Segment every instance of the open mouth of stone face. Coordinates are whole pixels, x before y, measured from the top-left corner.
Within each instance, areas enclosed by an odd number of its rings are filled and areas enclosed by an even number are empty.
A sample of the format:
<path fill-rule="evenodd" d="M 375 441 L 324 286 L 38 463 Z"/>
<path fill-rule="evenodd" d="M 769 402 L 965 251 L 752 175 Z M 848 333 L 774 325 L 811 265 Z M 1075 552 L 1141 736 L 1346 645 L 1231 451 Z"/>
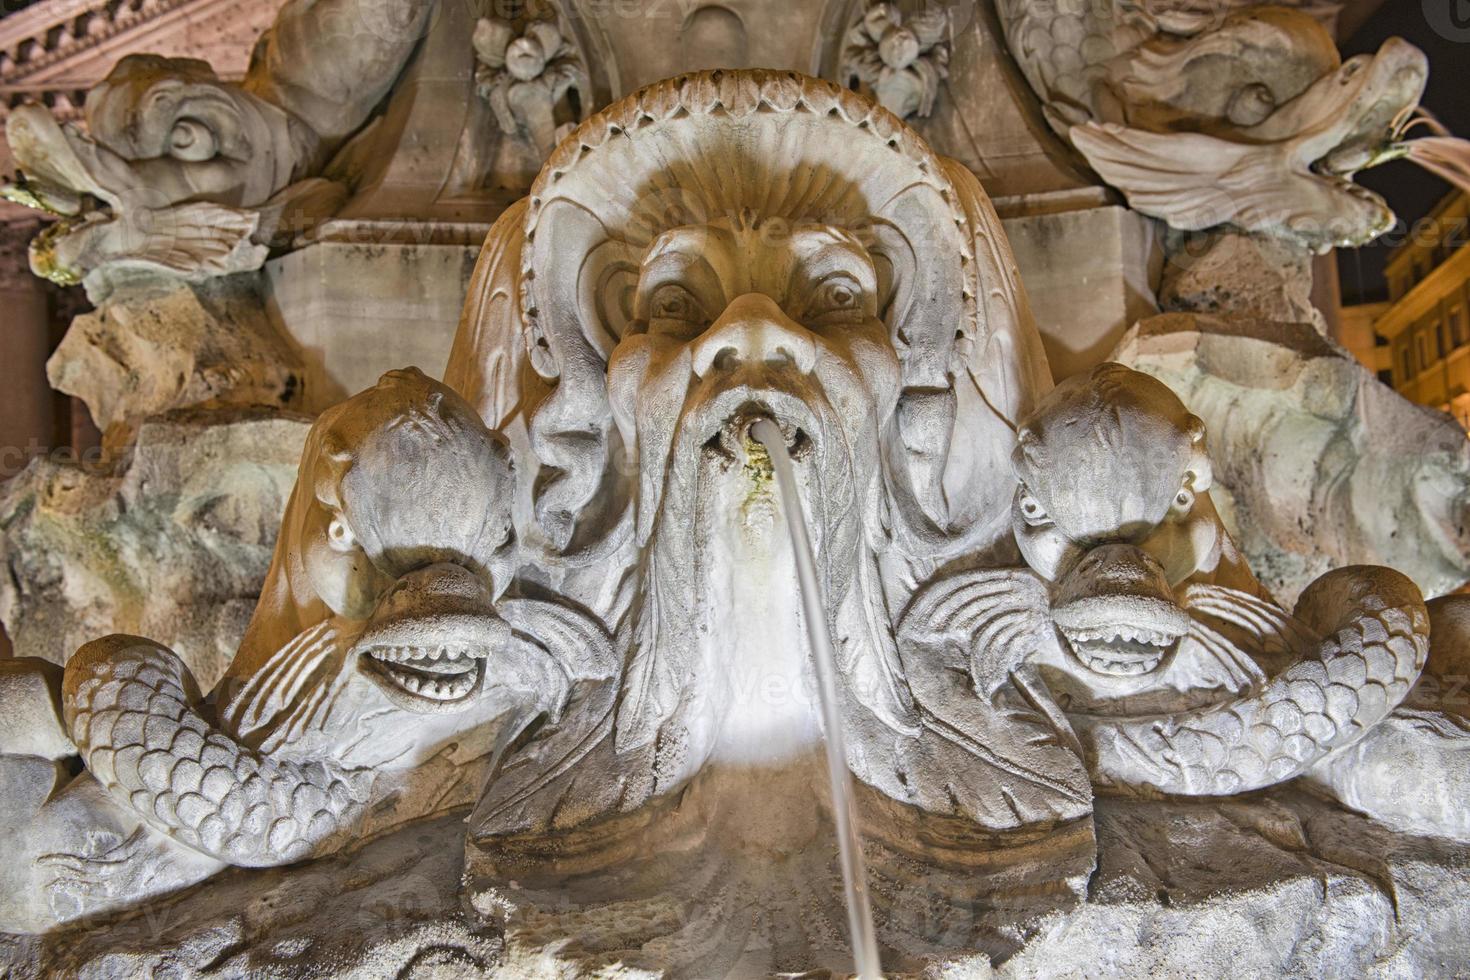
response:
<path fill-rule="evenodd" d="M 1115 676 L 1133 676 L 1148 673 L 1158 668 L 1165 658 L 1177 646 L 1178 636 L 1145 626 L 1119 624 L 1084 628 L 1074 627 L 1061 629 L 1066 641 L 1079 660 L 1090 669 L 1098 673 Z"/>
<path fill-rule="evenodd" d="M 773 421 L 781 431 L 788 454 L 794 460 L 801 460 L 811 453 L 813 443 L 807 429 L 788 420 L 775 418 L 760 411 L 749 413 L 742 412 L 731 418 L 712 436 L 704 444 L 705 451 L 731 461 L 744 461 L 748 455 L 750 444 L 757 441 L 751 430 L 757 421 L 767 419 Z"/>
<path fill-rule="evenodd" d="M 483 650 L 454 645 L 416 646 L 375 646 L 361 652 L 366 662 L 380 681 L 393 686 L 403 696 L 423 703 L 424 707 L 448 707 L 469 699 L 480 689 L 485 672 L 486 656 Z"/>
<path fill-rule="evenodd" d="M 750 445 L 756 442 L 751 430 L 758 421 L 767 420 L 774 422 L 781 432 L 788 453 L 794 461 L 807 460 L 816 450 L 817 419 L 814 412 L 797 396 L 782 392 L 744 392 L 737 390 L 717 398 L 702 415 L 710 421 L 701 431 L 703 451 L 729 463 L 746 464 Z"/>

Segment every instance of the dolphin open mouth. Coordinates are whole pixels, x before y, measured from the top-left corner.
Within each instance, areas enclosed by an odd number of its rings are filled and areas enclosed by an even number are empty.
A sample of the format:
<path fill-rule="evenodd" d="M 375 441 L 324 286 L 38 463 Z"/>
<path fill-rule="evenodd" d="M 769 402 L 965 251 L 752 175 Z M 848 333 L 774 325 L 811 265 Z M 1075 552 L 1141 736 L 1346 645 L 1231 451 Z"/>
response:
<path fill-rule="evenodd" d="M 420 713 L 455 711 L 474 700 L 483 688 L 489 655 L 509 636 L 509 627 L 494 611 L 486 585 L 476 573 L 453 563 L 439 563 L 408 573 L 386 595 L 353 649 L 363 670 L 395 706 Z"/>
<path fill-rule="evenodd" d="M 1176 648 L 1192 625 L 1188 615 L 1170 596 L 1160 570 L 1155 563 L 1127 563 L 1115 561 L 1110 565 L 1106 562 L 1092 563 L 1093 572 L 1072 580 L 1052 612 L 1052 618 L 1067 645 L 1083 665 L 1096 673 L 1114 676 L 1135 676 L 1155 671 Z"/>
<path fill-rule="evenodd" d="M 1332 193 L 1347 196 L 1341 205 L 1348 213 L 1359 215 L 1356 226 L 1338 231 L 1338 244 L 1360 244 L 1388 229 L 1393 214 L 1380 196 L 1352 181 L 1357 173 L 1408 154 L 1401 140 L 1403 129 L 1422 96 L 1427 79 L 1427 64 L 1421 52 L 1395 37 L 1384 44 L 1376 55 L 1361 55 L 1348 60 L 1334 73 L 1324 78 L 1274 117 L 1244 134 L 1253 140 L 1284 138 L 1292 145 L 1296 171 L 1324 183 Z M 1295 127 L 1300 135 L 1287 135 Z"/>

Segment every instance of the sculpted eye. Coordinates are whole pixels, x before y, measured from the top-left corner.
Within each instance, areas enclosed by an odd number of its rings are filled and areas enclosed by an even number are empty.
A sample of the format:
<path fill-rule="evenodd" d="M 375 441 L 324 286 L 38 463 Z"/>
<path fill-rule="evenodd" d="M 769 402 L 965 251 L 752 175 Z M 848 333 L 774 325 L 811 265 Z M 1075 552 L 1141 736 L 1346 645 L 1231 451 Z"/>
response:
<path fill-rule="evenodd" d="M 340 515 L 335 515 L 329 523 L 327 533 L 330 545 L 335 551 L 350 551 L 355 545 L 355 536 Z"/>
<path fill-rule="evenodd" d="M 1193 507 L 1195 500 L 1195 495 L 1193 491 L 1186 486 L 1181 488 L 1177 493 L 1173 502 L 1173 508 L 1176 513 L 1186 513 Z"/>
<path fill-rule="evenodd" d="M 1049 522 L 1049 518 L 1045 510 L 1037 500 L 1028 492 L 1023 492 L 1018 503 L 1018 507 L 1023 518 L 1029 524 L 1035 526 Z"/>
<path fill-rule="evenodd" d="M 178 159 L 197 162 L 210 159 L 218 154 L 218 141 L 213 131 L 204 123 L 196 119 L 183 118 L 175 121 L 169 136 L 169 154 Z"/>
<path fill-rule="evenodd" d="M 702 325 L 707 321 L 707 317 L 701 305 L 687 289 L 676 284 L 665 284 L 655 291 L 649 304 L 649 318 L 651 323 L 665 321 L 677 325 Z"/>
<path fill-rule="evenodd" d="M 860 319 L 864 317 L 863 293 L 860 285 L 848 275 L 831 276 L 819 284 L 806 311 L 806 320 L 811 321 L 823 321 L 834 322 Z"/>

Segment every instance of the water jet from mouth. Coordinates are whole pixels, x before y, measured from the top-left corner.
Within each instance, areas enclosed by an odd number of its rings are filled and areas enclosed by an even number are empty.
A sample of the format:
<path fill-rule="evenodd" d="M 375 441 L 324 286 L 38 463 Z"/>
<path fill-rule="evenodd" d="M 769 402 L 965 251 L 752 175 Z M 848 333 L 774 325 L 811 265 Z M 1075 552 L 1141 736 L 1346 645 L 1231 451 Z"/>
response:
<path fill-rule="evenodd" d="M 838 843 L 856 975 L 864 980 L 878 980 L 881 971 L 866 879 L 865 864 L 856 827 L 850 771 L 848 767 L 836 682 L 836 667 L 822 594 L 818 585 L 813 554 L 785 436 L 776 422 L 764 417 L 754 422 L 747 431 L 766 448 L 773 466 L 791 539 L 822 711 L 833 815 Z"/>

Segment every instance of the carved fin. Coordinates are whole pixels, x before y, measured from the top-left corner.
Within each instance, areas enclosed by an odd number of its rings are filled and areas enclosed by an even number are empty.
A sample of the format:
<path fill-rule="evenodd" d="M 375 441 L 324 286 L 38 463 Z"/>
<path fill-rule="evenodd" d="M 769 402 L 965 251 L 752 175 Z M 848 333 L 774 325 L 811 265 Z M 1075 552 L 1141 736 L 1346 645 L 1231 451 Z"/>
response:
<path fill-rule="evenodd" d="M 121 236 L 103 245 L 119 260 L 129 265 L 149 267 L 197 279 L 254 270 L 262 265 L 268 253 L 267 247 L 253 241 L 261 217 L 255 210 L 241 210 L 207 202 L 194 202 L 151 212 L 146 224 L 150 231 L 142 245 L 130 247 L 129 236 Z M 108 230 L 121 230 L 123 218 L 107 225 Z"/>
<path fill-rule="evenodd" d="M 979 690 L 990 696 L 1006 681 L 1012 670 L 1053 637 L 1052 628 L 1046 614 L 1049 604 L 1046 586 L 1032 573 L 1022 568 L 961 573 L 932 584 L 914 597 L 900 624 L 900 634 L 910 641 L 944 644 L 964 653 L 964 662 Z"/>
<path fill-rule="evenodd" d="M 1303 209 L 1303 201 L 1315 201 L 1323 191 L 1311 177 L 1298 174 L 1289 166 L 1284 145 L 1238 143 L 1199 133 L 1155 133 L 1111 123 L 1087 122 L 1072 128 L 1069 138 L 1103 179 L 1122 192 L 1134 209 L 1164 220 L 1178 229 L 1199 230 L 1227 223 L 1250 229 L 1274 226 Z"/>

